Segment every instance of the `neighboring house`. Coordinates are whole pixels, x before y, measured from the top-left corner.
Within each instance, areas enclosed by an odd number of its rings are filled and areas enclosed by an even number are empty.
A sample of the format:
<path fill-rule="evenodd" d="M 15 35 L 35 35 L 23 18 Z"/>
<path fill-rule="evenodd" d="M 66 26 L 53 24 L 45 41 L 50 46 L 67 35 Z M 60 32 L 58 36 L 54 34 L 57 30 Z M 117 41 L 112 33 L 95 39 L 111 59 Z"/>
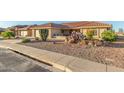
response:
<path fill-rule="evenodd" d="M 57 39 L 65 39 L 65 36 L 69 36 L 73 31 L 81 32 L 84 35 L 86 35 L 86 32 L 89 31 L 94 31 L 94 37 L 97 38 L 101 38 L 101 33 L 107 30 L 111 30 L 112 28 L 112 26 L 113 25 L 104 23 L 92 21 L 80 21 L 82 22 L 78 22 L 62 23 L 63 24 L 50 23 L 39 25 L 28 26 L 26 27 L 20 28 L 16 28 L 15 31 L 17 36 L 23 37 L 27 36 L 32 37 L 40 37 L 39 32 L 42 29 L 48 29 L 49 32 L 48 37 L 50 39 L 54 38 Z"/>
<path fill-rule="evenodd" d="M 19 29 L 23 28 L 23 29 L 29 25 L 17 25 L 15 26 L 10 27 L 6 28 L 14 32 L 16 36 L 21 36 L 21 33 Z M 26 31 L 28 31 L 27 29 Z"/>
<path fill-rule="evenodd" d="M 0 34 L 6 30 L 4 28 L 0 28 Z"/>
<path fill-rule="evenodd" d="M 124 36 L 124 32 L 114 32 L 119 36 Z"/>
<path fill-rule="evenodd" d="M 31 28 L 32 27 L 34 26 L 25 26 L 27 27 L 23 27 L 19 28 L 21 27 L 16 27 L 15 29 L 16 31 L 15 32 L 16 36 L 21 37 L 36 37 L 32 35 L 33 32 Z"/>

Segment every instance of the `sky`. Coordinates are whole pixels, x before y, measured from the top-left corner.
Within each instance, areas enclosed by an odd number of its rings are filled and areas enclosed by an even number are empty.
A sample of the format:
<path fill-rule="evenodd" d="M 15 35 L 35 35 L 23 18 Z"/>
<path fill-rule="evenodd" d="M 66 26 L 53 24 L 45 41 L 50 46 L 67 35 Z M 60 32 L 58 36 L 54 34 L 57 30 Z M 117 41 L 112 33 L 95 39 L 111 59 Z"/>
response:
<path fill-rule="evenodd" d="M 114 30 L 117 31 L 118 31 L 119 28 L 123 28 L 124 30 L 124 21 L 103 21 L 106 23 L 112 24 Z"/>
<path fill-rule="evenodd" d="M 4 28 L 9 27 L 16 25 L 29 25 L 38 24 L 42 24 L 50 22 L 58 23 L 69 22 L 71 21 L 0 21 L 0 27 Z M 124 30 L 124 21 L 103 21 L 104 23 L 108 23 L 113 25 L 113 29 L 116 31 L 118 31 L 119 28 L 123 28 Z"/>

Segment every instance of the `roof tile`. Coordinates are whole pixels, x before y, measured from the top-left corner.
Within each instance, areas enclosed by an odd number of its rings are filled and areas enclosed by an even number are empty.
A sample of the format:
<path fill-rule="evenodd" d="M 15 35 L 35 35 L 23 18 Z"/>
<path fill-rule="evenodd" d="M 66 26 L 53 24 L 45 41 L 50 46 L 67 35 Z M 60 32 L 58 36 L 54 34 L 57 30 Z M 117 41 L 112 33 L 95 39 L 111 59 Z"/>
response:
<path fill-rule="evenodd" d="M 50 23 L 39 25 L 35 25 L 27 26 L 22 28 L 18 28 L 18 30 L 22 30 L 35 29 L 48 28 L 60 28 L 61 29 L 62 28 L 67 29 L 71 29 L 80 27 L 93 26 L 106 26 L 111 27 L 111 25 L 109 24 L 104 23 L 100 22 L 92 21 L 82 21 L 78 22 L 73 22 L 58 24 L 54 23 Z"/>

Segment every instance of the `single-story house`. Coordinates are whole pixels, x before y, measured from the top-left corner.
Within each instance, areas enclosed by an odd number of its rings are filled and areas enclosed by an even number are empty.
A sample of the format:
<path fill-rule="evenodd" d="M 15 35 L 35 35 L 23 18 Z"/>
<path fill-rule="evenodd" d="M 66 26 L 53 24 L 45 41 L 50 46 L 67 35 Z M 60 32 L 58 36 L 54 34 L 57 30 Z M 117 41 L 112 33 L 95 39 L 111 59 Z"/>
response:
<path fill-rule="evenodd" d="M 4 28 L 0 28 L 0 34 L 6 30 Z"/>
<path fill-rule="evenodd" d="M 29 26 L 22 28 L 16 28 L 15 31 L 16 36 L 25 37 L 25 36 L 32 37 L 40 37 L 39 31 L 42 29 L 48 29 L 49 33 L 48 35 L 48 39 L 65 39 L 65 36 L 69 36 L 73 31 L 81 32 L 84 35 L 86 35 L 86 32 L 89 31 L 94 31 L 94 37 L 97 38 L 101 38 L 101 33 L 107 30 L 111 30 L 112 29 L 112 25 L 111 24 L 101 23 L 103 22 L 87 21 L 82 21 L 78 22 L 72 22 L 59 24 L 55 23 L 50 23 L 39 25 L 35 25 Z"/>
<path fill-rule="evenodd" d="M 116 35 L 120 36 L 124 36 L 124 32 L 116 32 L 115 31 Z"/>

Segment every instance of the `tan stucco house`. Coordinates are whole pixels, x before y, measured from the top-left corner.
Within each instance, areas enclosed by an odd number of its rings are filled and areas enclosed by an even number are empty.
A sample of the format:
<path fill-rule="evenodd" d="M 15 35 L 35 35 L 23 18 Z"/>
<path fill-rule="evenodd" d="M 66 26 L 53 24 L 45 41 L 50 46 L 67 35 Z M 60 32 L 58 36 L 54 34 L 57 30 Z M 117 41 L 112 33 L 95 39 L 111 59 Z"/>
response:
<path fill-rule="evenodd" d="M 59 24 L 53 23 L 49 23 L 40 25 L 36 25 L 28 26 L 21 28 L 16 28 L 15 31 L 16 36 L 23 37 L 40 37 L 39 32 L 39 30 L 44 29 L 48 29 L 49 33 L 48 35 L 48 39 L 65 39 L 65 36 L 69 36 L 70 35 L 72 31 L 76 31 L 80 32 L 84 35 L 86 35 L 86 32 L 89 31 L 93 30 L 94 32 L 94 37 L 99 38 L 101 38 L 101 33 L 107 30 L 111 30 L 112 29 L 112 25 L 111 24 L 101 23 L 103 22 L 87 21 L 82 21 L 78 22 L 72 22 Z"/>
<path fill-rule="evenodd" d="M 0 36 L 1 34 L 1 33 L 5 31 L 5 29 L 4 28 L 0 28 Z"/>

